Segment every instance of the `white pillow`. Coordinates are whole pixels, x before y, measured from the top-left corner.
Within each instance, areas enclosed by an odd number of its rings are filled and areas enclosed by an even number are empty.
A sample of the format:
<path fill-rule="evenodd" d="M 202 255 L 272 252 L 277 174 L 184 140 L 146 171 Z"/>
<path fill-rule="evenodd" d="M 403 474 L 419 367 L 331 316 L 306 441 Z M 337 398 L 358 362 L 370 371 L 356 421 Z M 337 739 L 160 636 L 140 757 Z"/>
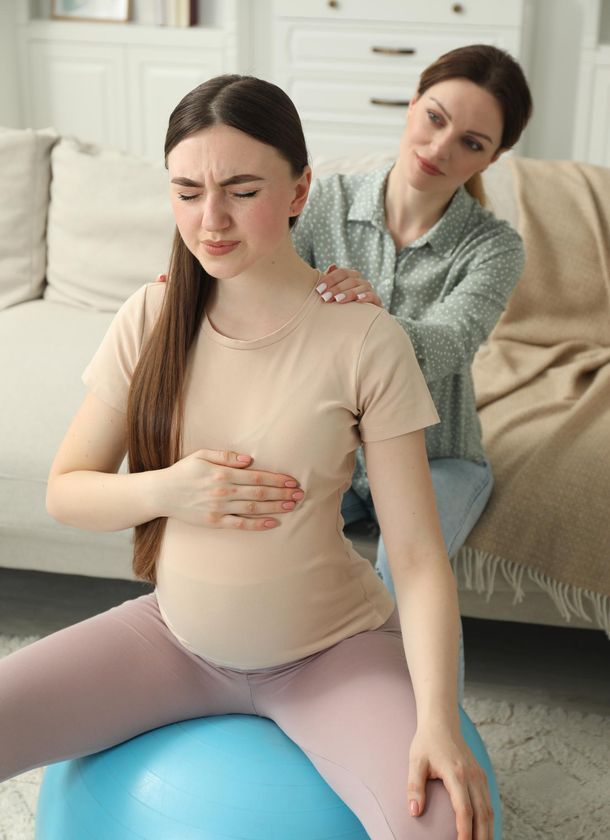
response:
<path fill-rule="evenodd" d="M 117 311 L 123 302 L 144 283 L 153 282 L 157 274 L 167 271 L 175 224 L 170 205 L 167 172 L 162 162 L 157 164 L 119 151 L 82 143 L 74 138 L 62 138 L 52 152 L 52 176 L 48 231 L 48 259 L 46 299 L 101 311 Z"/>
<path fill-rule="evenodd" d="M 46 255 L 45 236 L 49 195 L 51 149 L 57 140 L 57 135 L 53 129 L 40 130 L 0 128 L 0 309 L 40 297 L 44 286 Z"/>

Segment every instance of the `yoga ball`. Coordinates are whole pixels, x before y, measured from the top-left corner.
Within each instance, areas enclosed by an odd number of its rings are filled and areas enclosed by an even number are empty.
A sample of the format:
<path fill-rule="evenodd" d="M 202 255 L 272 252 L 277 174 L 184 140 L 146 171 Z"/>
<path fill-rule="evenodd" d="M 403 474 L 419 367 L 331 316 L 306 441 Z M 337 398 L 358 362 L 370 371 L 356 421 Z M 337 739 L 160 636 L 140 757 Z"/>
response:
<path fill-rule="evenodd" d="M 36 825 L 36 840 L 214 840 L 367 840 L 368 836 L 355 816 L 323 780 L 303 752 L 269 719 L 245 715 L 230 715 L 189 720 L 156 729 L 97 754 L 52 765 L 45 772 L 39 798 Z M 490 765 L 481 741 L 475 736 L 486 763 L 475 753 L 489 774 Z M 475 729 L 467 717 L 469 740 Z"/>
<path fill-rule="evenodd" d="M 484 744 L 475 726 L 464 710 L 460 706 L 460 722 L 462 735 L 470 748 L 477 761 L 486 774 L 489 788 L 491 803 L 494 813 L 494 821 L 493 840 L 502 840 L 503 828 L 501 802 L 492 765 Z"/>

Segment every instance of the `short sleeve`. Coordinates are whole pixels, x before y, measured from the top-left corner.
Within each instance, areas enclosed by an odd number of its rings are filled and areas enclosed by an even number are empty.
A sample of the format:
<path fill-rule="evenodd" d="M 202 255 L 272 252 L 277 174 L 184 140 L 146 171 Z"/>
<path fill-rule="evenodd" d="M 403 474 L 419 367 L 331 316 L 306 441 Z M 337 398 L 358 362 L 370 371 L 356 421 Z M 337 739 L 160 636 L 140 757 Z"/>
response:
<path fill-rule="evenodd" d="M 409 338 L 404 330 L 390 314 L 381 309 L 379 315 L 371 325 L 364 340 L 357 369 L 357 401 L 360 414 L 359 421 L 360 435 L 363 443 L 388 439 L 439 423 L 439 418 Z"/>
<path fill-rule="evenodd" d="M 145 336 L 149 334 L 163 299 L 165 283 L 156 283 L 143 286 L 127 299 L 115 316 L 98 349 L 82 375 L 82 380 L 89 390 L 114 409 L 126 413 L 129 390 L 133 373 L 137 364 Z"/>

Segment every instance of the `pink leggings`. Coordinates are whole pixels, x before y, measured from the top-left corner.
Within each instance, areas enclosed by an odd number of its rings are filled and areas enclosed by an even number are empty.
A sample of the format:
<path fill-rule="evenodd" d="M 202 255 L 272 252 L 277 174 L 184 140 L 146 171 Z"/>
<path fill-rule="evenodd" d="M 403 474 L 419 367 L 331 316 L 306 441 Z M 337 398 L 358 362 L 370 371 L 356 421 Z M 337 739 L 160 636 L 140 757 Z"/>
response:
<path fill-rule="evenodd" d="M 456 840 L 455 815 L 442 781 L 428 780 L 426 812 L 418 819 L 409 816 L 407 793 L 409 747 L 416 725 L 415 703 L 396 612 L 380 629 L 357 634 L 322 652 L 282 666 L 245 672 L 216 666 L 186 650 L 170 632 L 159 614 L 156 598 L 153 593 L 125 603 L 102 614 L 47 637 L 0 660 L 0 781 L 38 766 L 102 750 L 145 731 L 183 719 L 231 713 L 254 714 L 272 719 L 307 755 L 327 782 L 358 816 L 372 840 Z"/>

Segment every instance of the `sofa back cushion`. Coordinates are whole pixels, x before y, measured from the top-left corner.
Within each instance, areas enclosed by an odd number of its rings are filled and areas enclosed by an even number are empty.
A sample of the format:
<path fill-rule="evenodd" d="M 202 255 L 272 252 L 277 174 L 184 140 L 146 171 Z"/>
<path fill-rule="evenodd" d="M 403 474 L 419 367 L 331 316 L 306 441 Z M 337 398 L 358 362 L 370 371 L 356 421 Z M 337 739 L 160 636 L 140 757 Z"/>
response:
<path fill-rule="evenodd" d="M 0 310 L 12 305 L 40 297 L 43 291 L 46 265 L 46 246 L 45 237 L 51 168 L 50 163 L 51 150 L 58 137 L 52 129 L 41 130 L 0 128 Z"/>
<path fill-rule="evenodd" d="M 167 172 L 162 164 L 117 151 L 83 143 L 73 138 L 62 138 L 52 152 L 52 177 L 48 229 L 48 256 L 47 285 L 44 296 L 48 300 L 101 311 L 117 311 L 123 302 L 144 283 L 154 281 L 156 275 L 167 270 L 175 225 L 170 205 Z"/>

